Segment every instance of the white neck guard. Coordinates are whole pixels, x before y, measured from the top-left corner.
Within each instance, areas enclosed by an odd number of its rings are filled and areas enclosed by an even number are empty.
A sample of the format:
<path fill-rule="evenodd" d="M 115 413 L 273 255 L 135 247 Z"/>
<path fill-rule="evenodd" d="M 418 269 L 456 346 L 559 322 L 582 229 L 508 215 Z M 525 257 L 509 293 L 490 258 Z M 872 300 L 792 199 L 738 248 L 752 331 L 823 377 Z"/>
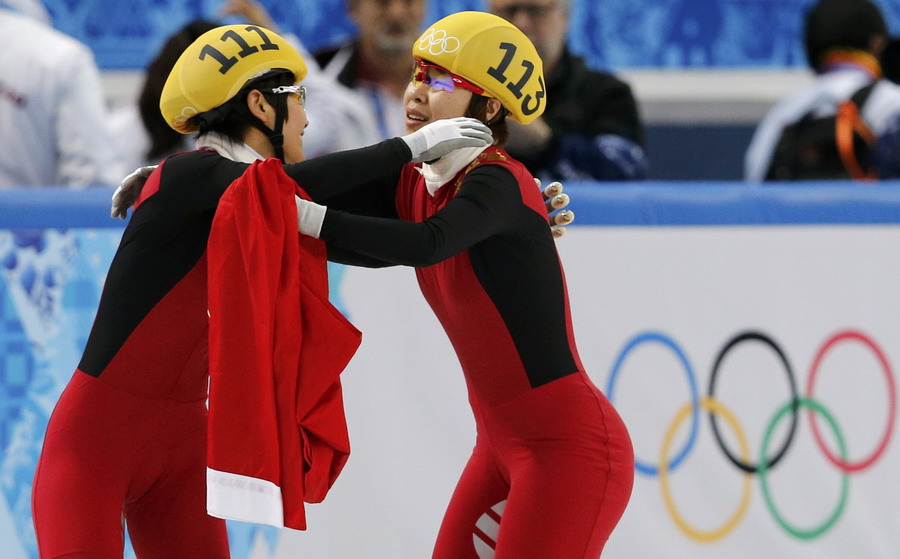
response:
<path fill-rule="evenodd" d="M 457 173 L 468 165 L 488 147 L 476 147 L 462 148 L 454 151 L 438 160 L 432 164 L 423 164 L 420 172 L 425 179 L 426 187 L 430 195 L 433 197 L 436 191 L 454 177 Z"/>
<path fill-rule="evenodd" d="M 251 163 L 257 160 L 262 160 L 266 159 L 248 145 L 243 143 L 237 143 L 220 133 L 216 132 L 209 132 L 198 139 L 196 143 L 198 148 L 208 148 L 233 161 L 245 163 Z"/>

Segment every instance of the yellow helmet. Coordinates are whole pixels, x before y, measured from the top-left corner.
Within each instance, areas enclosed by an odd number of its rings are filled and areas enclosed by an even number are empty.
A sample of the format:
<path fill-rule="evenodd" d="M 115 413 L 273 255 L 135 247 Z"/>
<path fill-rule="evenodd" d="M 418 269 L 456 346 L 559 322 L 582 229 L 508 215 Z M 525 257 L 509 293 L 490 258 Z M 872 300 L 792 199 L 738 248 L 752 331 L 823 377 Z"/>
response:
<path fill-rule="evenodd" d="M 542 62 L 535 47 L 525 34 L 512 24 L 497 16 L 485 12 L 465 11 L 449 15 L 430 26 L 413 45 L 412 52 L 413 56 L 436 64 L 484 89 L 486 93 L 498 99 L 514 120 L 526 124 L 539 117 L 546 107 L 546 94 Z"/>
<path fill-rule="evenodd" d="M 197 128 L 189 123 L 191 117 L 208 111 L 223 104 L 232 98 L 251 80 L 266 74 L 268 70 L 283 69 L 292 72 L 297 82 L 301 81 L 307 74 L 306 63 L 296 49 L 276 33 L 257 26 L 241 24 L 217 27 L 198 37 L 180 56 L 169 75 L 162 91 L 160 102 L 160 111 L 170 127 L 183 134 L 194 132 Z"/>

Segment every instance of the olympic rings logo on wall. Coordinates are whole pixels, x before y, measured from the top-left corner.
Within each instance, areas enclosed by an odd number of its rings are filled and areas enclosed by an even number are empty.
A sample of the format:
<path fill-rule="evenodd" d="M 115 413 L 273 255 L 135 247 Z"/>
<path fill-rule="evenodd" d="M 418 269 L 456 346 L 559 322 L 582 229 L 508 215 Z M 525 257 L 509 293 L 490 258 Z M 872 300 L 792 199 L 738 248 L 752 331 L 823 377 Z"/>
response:
<path fill-rule="evenodd" d="M 614 403 L 616 383 L 626 360 L 638 347 L 648 344 L 660 345 L 676 355 L 685 371 L 690 391 L 690 401 L 679 409 L 665 433 L 657 461 L 653 463 L 635 459 L 636 471 L 649 476 L 658 476 L 666 508 L 676 525 L 690 538 L 702 542 L 711 542 L 722 538 L 735 528 L 747 511 L 750 500 L 753 473 L 758 477 L 766 506 L 780 527 L 798 539 L 814 539 L 827 532 L 838 520 L 845 508 L 849 491 L 849 475 L 869 469 L 884 453 L 892 437 L 897 407 L 895 383 L 891 366 L 881 347 L 869 336 L 857 330 L 843 330 L 826 339 L 817 350 L 806 379 L 805 394 L 799 395 L 794 370 L 779 344 L 771 337 L 759 331 L 745 331 L 734 336 L 722 347 L 715 359 L 705 397 L 700 396 L 695 372 L 683 349 L 670 337 L 660 332 L 650 331 L 637 334 L 627 342 L 616 358 L 606 386 L 606 396 Z M 884 375 L 888 391 L 888 422 L 875 448 L 861 459 L 852 460 L 848 457 L 843 434 L 836 420 L 824 405 L 815 398 L 815 383 L 823 361 L 836 345 L 853 342 L 864 345 L 876 358 Z M 691 526 L 676 508 L 669 484 L 669 475 L 677 469 L 692 450 L 697 439 L 701 410 L 708 412 L 715 440 L 729 461 L 744 472 L 741 502 L 736 511 L 719 527 L 706 531 Z M 770 492 L 768 474 L 787 453 L 794 439 L 799 422 L 800 408 L 806 408 L 816 444 L 830 463 L 842 472 L 840 495 L 837 507 L 820 525 L 808 529 L 800 528 L 788 521 L 775 505 Z M 715 395 L 723 360 L 735 347 L 748 342 L 759 342 L 775 353 L 784 368 L 790 388 L 790 395 L 767 423 L 755 464 L 743 427 L 734 415 Z M 678 429 L 690 417 L 690 432 L 682 448 L 673 454 L 671 448 Z M 790 421 L 786 438 L 776 450 L 770 453 L 773 435 L 777 426 L 786 419 Z M 720 416 L 734 433 L 738 448 L 737 453 L 727 446 L 718 428 Z M 837 455 L 827 447 L 819 427 L 818 416 L 822 418 L 837 442 Z"/>

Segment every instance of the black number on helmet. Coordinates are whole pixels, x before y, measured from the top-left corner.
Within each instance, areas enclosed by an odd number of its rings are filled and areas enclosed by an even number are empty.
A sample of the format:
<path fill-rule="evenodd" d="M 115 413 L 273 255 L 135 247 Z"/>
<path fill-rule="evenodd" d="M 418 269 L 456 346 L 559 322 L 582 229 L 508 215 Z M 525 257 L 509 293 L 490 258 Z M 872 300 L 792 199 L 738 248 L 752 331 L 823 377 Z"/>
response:
<path fill-rule="evenodd" d="M 221 38 L 223 42 L 227 39 L 231 39 L 237 43 L 242 49 L 241 51 L 237 53 L 240 58 L 243 58 L 259 51 L 259 48 L 250 45 L 239 35 L 233 30 L 228 30 L 223 34 Z"/>
<path fill-rule="evenodd" d="M 200 52 L 199 59 L 203 60 L 208 56 L 212 57 L 221 64 L 219 71 L 222 74 L 226 74 L 238 61 L 238 57 L 244 58 L 261 50 L 279 50 L 278 45 L 273 43 L 263 30 L 256 26 L 247 26 L 245 30 L 256 32 L 264 42 L 260 47 L 252 46 L 240 35 L 230 29 L 223 34 L 220 39 L 223 43 L 228 39 L 232 40 L 240 46 L 242 50 L 237 53 L 237 57 L 228 57 L 211 45 L 205 45 Z"/>
<path fill-rule="evenodd" d="M 220 62 L 221 66 L 218 71 L 222 74 L 227 73 L 239 60 L 235 57 L 229 58 L 215 48 L 208 44 L 204 46 L 199 55 L 199 60 L 204 60 L 207 55 Z"/>
<path fill-rule="evenodd" d="M 247 26 L 245 29 L 248 31 L 254 31 L 262 38 L 263 44 L 259 46 L 263 50 L 280 50 L 277 44 L 272 43 L 270 39 L 263 29 L 256 26 Z"/>
<path fill-rule="evenodd" d="M 501 84 L 506 83 L 508 79 L 505 74 L 505 73 L 517 50 L 517 48 L 514 44 L 503 42 L 498 47 L 506 51 L 501 61 L 497 67 L 492 67 L 487 70 L 488 74 L 498 80 Z"/>
<path fill-rule="evenodd" d="M 499 48 L 505 51 L 502 59 L 496 67 L 492 67 L 487 70 L 488 74 L 493 77 L 502 84 L 506 84 L 507 89 L 519 100 L 523 97 L 522 89 L 525 87 L 534 74 L 535 64 L 527 60 L 523 60 L 521 64 L 524 69 L 524 73 L 520 79 L 514 83 L 506 83 L 511 80 L 505 75 L 517 51 L 517 47 L 513 44 L 504 42 L 499 44 Z M 536 106 L 530 110 L 527 106 L 531 99 L 531 95 L 526 95 L 522 105 L 524 114 L 531 114 L 538 110 L 540 106 L 540 99 L 544 97 L 543 82 L 541 78 L 540 82 L 542 90 L 536 94 Z"/>
<path fill-rule="evenodd" d="M 528 105 L 531 100 L 531 95 L 526 95 L 521 104 L 522 111 L 524 115 L 530 115 L 536 112 L 541 107 L 541 101 L 545 96 L 545 88 L 543 78 L 539 76 L 538 81 L 540 89 L 535 95 L 535 102 L 534 107 L 529 107 Z"/>
<path fill-rule="evenodd" d="M 521 63 L 525 70 L 525 72 L 521 79 L 515 84 L 507 84 L 507 87 L 514 95 L 518 99 L 522 97 L 522 89 L 531 77 L 534 71 L 534 64 L 524 59 Z"/>

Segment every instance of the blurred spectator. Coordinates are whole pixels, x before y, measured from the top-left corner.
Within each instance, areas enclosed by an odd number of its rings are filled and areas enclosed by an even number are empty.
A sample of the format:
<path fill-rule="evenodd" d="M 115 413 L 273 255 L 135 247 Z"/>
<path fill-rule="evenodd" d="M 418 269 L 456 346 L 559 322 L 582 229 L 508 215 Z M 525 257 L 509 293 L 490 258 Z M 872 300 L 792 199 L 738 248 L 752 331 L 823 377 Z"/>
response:
<path fill-rule="evenodd" d="M 807 148 L 790 144 L 799 136 L 793 132 L 804 119 L 834 119 L 841 104 L 853 97 L 856 102 L 862 98 L 860 113 L 863 123 L 873 132 L 878 144 L 889 140 L 885 133 L 900 113 L 900 87 L 888 80 L 881 80 L 882 70 L 879 59 L 886 42 L 886 26 L 879 8 L 868 0 L 820 0 L 807 11 L 804 26 L 804 44 L 809 65 L 817 75 L 813 84 L 778 103 L 766 116 L 757 128 L 745 157 L 745 178 L 751 181 L 761 181 L 765 179 L 785 180 L 809 177 L 809 173 L 795 176 L 787 169 L 793 164 L 785 154 L 790 151 L 807 154 Z M 833 178 L 845 178 L 851 175 L 838 160 Z M 891 149 L 876 145 L 875 152 L 890 153 Z M 839 156 L 835 147 L 831 160 Z M 867 92 L 863 89 L 877 81 Z M 829 178 L 820 174 L 818 178 Z"/>
<path fill-rule="evenodd" d="M 160 112 L 160 98 L 163 86 L 172 68 L 180 55 L 198 37 L 219 24 L 204 20 L 196 20 L 189 23 L 168 38 L 160 50 L 147 67 L 143 85 L 136 104 L 132 103 L 116 108 L 110 116 L 109 125 L 119 149 L 120 159 L 126 169 L 130 170 L 143 165 L 154 164 L 174 153 L 194 149 L 192 137 L 175 132 L 166 122 Z"/>
<path fill-rule="evenodd" d="M 357 101 L 374 119 L 375 129 L 361 132 L 365 134 L 375 133 L 376 137 L 359 137 L 356 141 L 360 145 L 403 134 L 406 111 L 402 101 L 404 92 L 410 81 L 413 62 L 411 46 L 420 34 L 425 12 L 425 0 L 347 0 L 348 13 L 358 29 L 358 36 L 343 45 L 318 51 L 314 55 L 324 74 L 335 79 L 342 85 L 353 90 L 358 94 Z"/>
<path fill-rule="evenodd" d="M 876 146 L 874 158 L 881 178 L 900 178 L 900 118 L 895 118 L 880 135 Z M 881 54 L 880 59 L 884 78 L 896 84 L 900 84 L 900 37 L 891 37 Z"/>
<path fill-rule="evenodd" d="M 315 59 L 295 35 L 281 32 L 263 5 L 255 0 L 227 0 L 219 11 L 222 16 L 237 16 L 252 24 L 278 32 L 300 52 L 308 64 L 308 73 L 303 82 L 308 91 L 306 109 L 310 122 L 316 124 L 307 128 L 303 138 L 304 153 L 307 158 L 369 145 L 390 137 L 403 134 L 404 115 L 400 96 L 394 100 L 393 94 L 379 94 L 362 87 L 357 90 L 345 85 L 338 82 L 336 76 L 322 71 L 317 64 Z M 414 34 L 406 46 L 402 63 L 403 88 L 409 82 L 412 60 L 409 46 L 418 35 Z M 351 5 L 365 3 L 378 4 L 383 3 L 372 0 L 350 0 Z M 329 71 L 339 73 L 341 69 L 335 66 Z M 423 4 L 424 0 L 408 0 L 417 4 Z M 386 64 L 395 63 L 388 57 Z M 394 119 L 387 122 L 381 119 Z"/>
<path fill-rule="evenodd" d="M 539 178 L 559 180 L 625 180 L 645 178 L 647 165 L 643 145 L 643 131 L 636 103 L 629 85 L 610 74 L 589 69 L 583 59 L 570 53 L 566 45 L 570 0 L 487 0 L 489 10 L 513 23 L 531 39 L 542 58 L 547 82 L 547 107 L 543 116 L 525 127 L 510 121 L 510 139 L 505 149 L 522 162 Z"/>
<path fill-rule="evenodd" d="M 108 114 L 99 72 L 91 51 L 83 44 L 30 17 L 0 7 L 0 34 L 7 39 L 0 53 L 0 149 L 0 187 L 25 186 L 56 186 L 80 187 L 118 184 L 123 174 L 106 121 Z"/>

